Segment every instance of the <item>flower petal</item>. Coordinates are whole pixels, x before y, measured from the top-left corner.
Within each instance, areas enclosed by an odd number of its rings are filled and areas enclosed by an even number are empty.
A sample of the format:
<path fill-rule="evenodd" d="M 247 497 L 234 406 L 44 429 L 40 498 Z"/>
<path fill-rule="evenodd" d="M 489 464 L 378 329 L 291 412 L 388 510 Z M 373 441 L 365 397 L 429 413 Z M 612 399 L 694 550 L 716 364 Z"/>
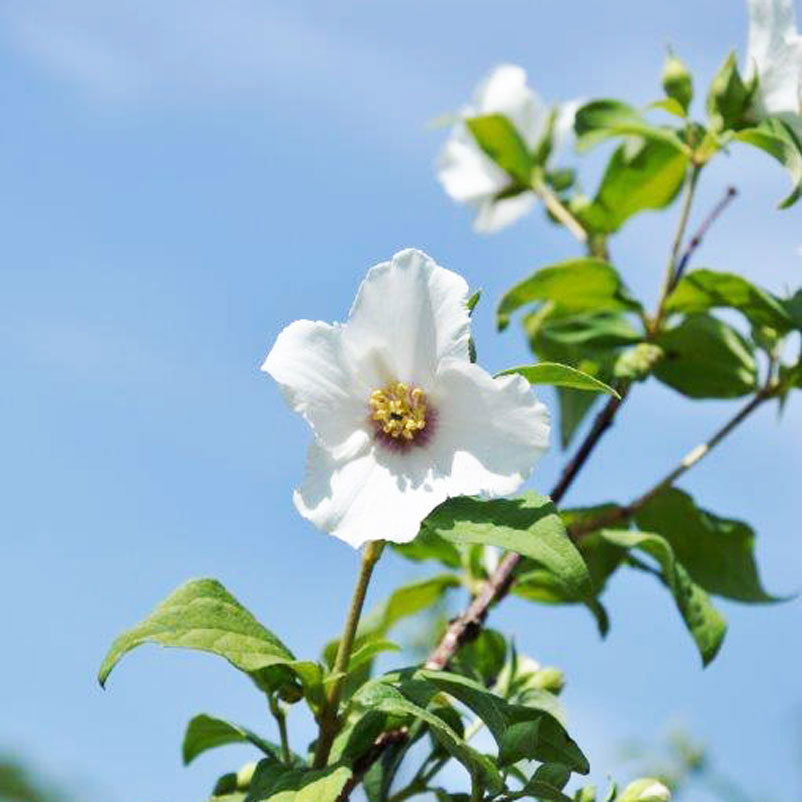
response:
<path fill-rule="evenodd" d="M 400 455 L 371 448 L 350 460 L 338 460 L 316 441 L 309 448 L 306 477 L 303 486 L 295 491 L 294 502 L 299 512 L 316 526 L 357 548 L 370 540 L 381 539 L 399 543 L 410 542 L 418 534 L 421 522 L 447 495 L 445 481 L 431 482 L 430 470 Z"/>
<path fill-rule="evenodd" d="M 765 113 L 777 114 L 785 112 L 800 114 L 800 86 L 802 82 L 802 38 L 797 31 L 793 0 L 749 0 L 749 13 L 750 19 L 747 60 L 747 74 L 751 77 L 756 70 L 760 80 L 760 94 Z"/>
<path fill-rule="evenodd" d="M 403 381 L 426 387 L 430 384 L 442 359 L 469 360 L 469 314 L 467 309 L 468 285 L 462 277 L 437 265 L 429 256 L 420 251 L 409 249 L 397 253 L 390 261 L 373 267 L 361 285 L 347 322 L 343 328 L 343 344 L 357 372 L 376 388 L 390 381 Z"/>
<path fill-rule="evenodd" d="M 510 225 L 528 213 L 534 206 L 537 198 L 533 192 L 523 192 L 516 195 L 496 200 L 491 198 L 477 204 L 478 212 L 473 225 L 474 230 L 478 233 L 488 234 L 496 232 Z"/>
<path fill-rule="evenodd" d="M 471 202 L 499 193 L 510 184 L 510 177 L 482 151 L 463 123 L 459 123 L 454 127 L 437 160 L 437 176 L 446 193 L 457 202 Z"/>
<path fill-rule="evenodd" d="M 321 441 L 339 453 L 350 453 L 369 440 L 367 399 L 371 388 L 367 387 L 350 368 L 342 345 L 342 326 L 302 320 L 293 323 L 281 332 L 262 366 L 262 370 L 268 373 L 277 381 L 289 406 L 305 418 Z"/>
<path fill-rule="evenodd" d="M 550 112 L 541 99 L 527 84 L 527 76 L 525 70 L 517 65 L 503 64 L 493 69 L 479 85 L 475 91 L 473 115 L 502 114 L 510 120 L 528 145 L 532 148 L 543 135 Z"/>
<path fill-rule="evenodd" d="M 437 428 L 428 447 L 438 473 L 448 477 L 449 495 L 471 495 L 498 496 L 514 492 L 528 476 L 539 457 L 548 449 L 550 430 L 548 410 L 533 394 L 529 384 L 520 376 L 492 377 L 476 364 L 449 361 L 443 363 L 430 397 L 438 412 Z"/>

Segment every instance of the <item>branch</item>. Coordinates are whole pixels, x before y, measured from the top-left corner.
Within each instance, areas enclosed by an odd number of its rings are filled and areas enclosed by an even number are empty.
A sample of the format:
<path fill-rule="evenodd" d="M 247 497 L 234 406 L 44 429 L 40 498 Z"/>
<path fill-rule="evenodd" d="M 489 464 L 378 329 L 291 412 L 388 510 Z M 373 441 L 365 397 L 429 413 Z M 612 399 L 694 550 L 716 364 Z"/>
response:
<path fill-rule="evenodd" d="M 766 401 L 775 396 L 776 385 L 767 385 L 755 394 L 752 399 L 706 441 L 688 452 L 678 465 L 652 487 L 629 504 L 621 507 L 616 507 L 589 521 L 580 522 L 569 528 L 569 535 L 576 542 L 586 535 L 598 530 L 627 520 L 656 496 L 666 489 L 674 485 L 677 480 L 698 463 L 735 429 Z"/>
<path fill-rule="evenodd" d="M 541 180 L 534 180 L 532 184 L 532 190 L 543 202 L 547 209 L 580 243 L 585 244 L 588 240 L 588 234 L 584 227 L 546 183 Z"/>
<path fill-rule="evenodd" d="M 701 245 L 709 230 L 716 221 L 738 194 L 737 188 L 730 186 L 724 196 L 716 205 L 704 220 L 690 240 L 678 261 L 673 279 L 669 288 L 669 292 L 673 291 L 683 275 L 694 253 Z"/>
<path fill-rule="evenodd" d="M 353 765 L 352 775 L 345 784 L 335 802 L 348 802 L 350 795 L 362 781 L 365 775 L 372 765 L 379 760 L 387 749 L 396 744 L 404 743 L 408 739 L 409 735 L 407 728 L 401 728 L 380 734 L 376 739 L 370 749 L 358 758 Z"/>
<path fill-rule="evenodd" d="M 477 635 L 492 605 L 506 595 L 513 581 L 516 568 L 523 558 L 515 552 L 508 552 L 463 613 L 452 620 L 437 646 L 426 661 L 425 668 L 431 670 L 443 670 L 461 645 Z M 560 502 L 591 455 L 604 434 L 613 424 L 616 414 L 627 397 L 629 389 L 628 383 L 620 390 L 620 397 L 611 396 L 604 408 L 598 413 L 590 430 L 575 454 L 566 467 L 549 495 L 555 504 Z"/>

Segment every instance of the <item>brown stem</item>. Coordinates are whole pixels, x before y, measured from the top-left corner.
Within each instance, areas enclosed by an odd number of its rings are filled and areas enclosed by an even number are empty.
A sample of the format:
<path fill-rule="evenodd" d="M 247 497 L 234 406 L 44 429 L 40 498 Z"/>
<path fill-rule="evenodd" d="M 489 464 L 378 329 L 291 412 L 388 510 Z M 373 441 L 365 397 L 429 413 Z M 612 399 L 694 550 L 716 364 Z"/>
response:
<path fill-rule="evenodd" d="M 533 180 L 532 185 L 533 192 L 541 199 L 548 210 L 580 243 L 585 244 L 588 240 L 588 234 L 584 227 L 545 182 L 541 180 Z"/>
<path fill-rule="evenodd" d="M 354 762 L 352 774 L 337 797 L 336 802 L 347 802 L 351 794 L 362 781 L 364 776 L 374 763 L 378 761 L 386 750 L 394 744 L 404 743 L 410 735 L 405 727 L 380 734 L 369 749 Z"/>
<path fill-rule="evenodd" d="M 502 559 L 496 569 L 483 585 L 466 610 L 450 622 L 446 631 L 425 664 L 425 668 L 432 670 L 443 670 L 461 645 L 476 635 L 487 616 L 490 607 L 506 595 L 513 581 L 515 571 L 522 557 L 514 552 L 508 552 Z M 605 433 L 611 426 L 619 409 L 628 395 L 629 386 L 625 385 L 620 392 L 620 397 L 612 396 L 597 415 L 589 432 L 573 457 L 566 466 L 550 494 L 553 501 L 559 504 Z"/>
<path fill-rule="evenodd" d="M 706 441 L 688 452 L 678 465 L 652 487 L 627 505 L 613 508 L 591 520 L 578 523 L 569 529 L 569 534 L 574 541 L 578 541 L 584 536 L 600 529 L 626 521 L 662 491 L 670 487 L 683 475 L 698 463 L 708 454 L 725 438 L 767 400 L 773 397 L 775 389 L 772 385 L 768 385 L 755 394 L 752 399 Z"/>
<path fill-rule="evenodd" d="M 701 245 L 708 231 L 737 195 L 737 188 L 730 186 L 724 196 L 709 213 L 690 240 L 678 261 L 674 275 L 669 288 L 669 293 L 674 289 L 681 279 L 694 253 Z"/>

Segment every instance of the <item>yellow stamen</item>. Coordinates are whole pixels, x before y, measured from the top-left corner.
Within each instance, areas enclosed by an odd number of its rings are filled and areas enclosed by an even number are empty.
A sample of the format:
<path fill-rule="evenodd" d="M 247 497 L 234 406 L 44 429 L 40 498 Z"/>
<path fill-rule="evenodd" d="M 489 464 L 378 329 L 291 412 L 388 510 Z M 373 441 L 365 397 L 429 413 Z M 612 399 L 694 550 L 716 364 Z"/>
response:
<path fill-rule="evenodd" d="M 426 426 L 427 403 L 425 394 L 421 388 L 410 386 L 402 382 L 389 382 L 384 388 L 372 391 L 369 400 L 372 419 L 383 434 L 392 438 L 412 441 Z"/>

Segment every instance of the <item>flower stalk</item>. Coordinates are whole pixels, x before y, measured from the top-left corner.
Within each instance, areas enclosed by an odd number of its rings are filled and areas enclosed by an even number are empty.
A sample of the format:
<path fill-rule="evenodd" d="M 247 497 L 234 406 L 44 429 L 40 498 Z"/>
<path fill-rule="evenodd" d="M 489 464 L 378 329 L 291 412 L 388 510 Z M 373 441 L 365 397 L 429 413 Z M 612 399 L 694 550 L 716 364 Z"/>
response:
<path fill-rule="evenodd" d="M 367 591 L 374 568 L 380 557 L 384 547 L 384 541 L 370 541 L 364 547 L 361 564 L 342 635 L 340 639 L 333 669 L 333 679 L 327 693 L 326 703 L 319 717 L 319 735 L 313 763 L 313 768 L 322 768 L 326 765 L 339 725 L 338 709 L 347 675 L 348 667 Z"/>

